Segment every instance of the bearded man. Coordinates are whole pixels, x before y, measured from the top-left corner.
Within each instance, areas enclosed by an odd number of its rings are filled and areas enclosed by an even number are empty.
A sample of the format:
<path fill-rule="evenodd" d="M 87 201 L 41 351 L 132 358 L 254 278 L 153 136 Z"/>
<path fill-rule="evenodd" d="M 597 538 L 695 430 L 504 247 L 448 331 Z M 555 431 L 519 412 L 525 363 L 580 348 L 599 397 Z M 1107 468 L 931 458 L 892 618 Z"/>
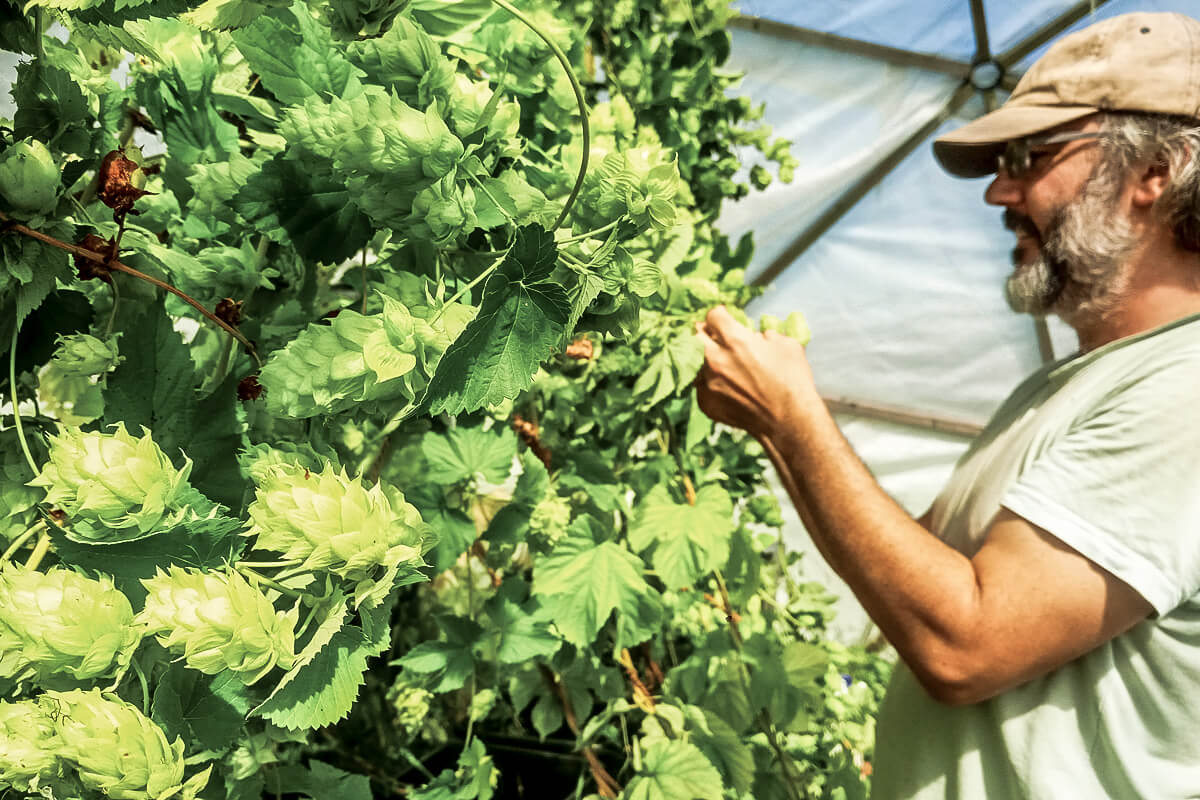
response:
<path fill-rule="evenodd" d="M 697 384 L 701 406 L 712 418 L 751 431 L 764 444 L 819 550 L 849 585 L 901 656 L 879 719 L 873 796 L 876 800 L 1130 798 L 1169 800 L 1200 796 L 1200 286 L 1200 22 L 1175 14 L 1131 14 L 1103 21 L 1059 41 L 1026 73 L 1005 105 L 934 143 L 942 167 L 959 176 L 997 175 L 984 194 L 1018 236 L 1007 296 L 1016 311 L 1058 315 L 1078 333 L 1079 352 L 1039 370 L 1013 392 L 962 458 L 931 510 L 915 521 L 885 494 L 845 441 L 815 390 L 802 346 L 778 335 L 753 333 L 716 308 L 701 327 L 707 360 Z"/>

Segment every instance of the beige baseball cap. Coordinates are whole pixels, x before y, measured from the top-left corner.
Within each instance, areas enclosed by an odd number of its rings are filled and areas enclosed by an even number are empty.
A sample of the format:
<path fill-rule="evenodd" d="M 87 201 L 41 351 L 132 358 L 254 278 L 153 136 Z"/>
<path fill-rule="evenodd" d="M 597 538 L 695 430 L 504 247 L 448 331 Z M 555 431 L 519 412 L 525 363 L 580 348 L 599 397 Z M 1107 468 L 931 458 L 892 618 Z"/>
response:
<path fill-rule="evenodd" d="M 1136 13 L 1116 16 L 1059 39 L 1025 74 L 1003 106 L 936 140 L 933 146 L 936 159 L 951 174 L 962 177 L 982 177 L 996 171 L 996 159 L 1007 141 L 1045 131 L 1100 111 L 1115 110 L 1165 113 L 1200 117 L 1200 21 L 1178 13 Z"/>

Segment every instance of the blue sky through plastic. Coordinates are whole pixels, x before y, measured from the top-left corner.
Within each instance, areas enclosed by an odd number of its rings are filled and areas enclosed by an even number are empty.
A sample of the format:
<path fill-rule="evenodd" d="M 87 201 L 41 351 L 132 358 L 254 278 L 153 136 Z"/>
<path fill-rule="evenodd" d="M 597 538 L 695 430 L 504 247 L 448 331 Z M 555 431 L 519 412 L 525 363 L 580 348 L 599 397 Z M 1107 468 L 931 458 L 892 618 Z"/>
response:
<path fill-rule="evenodd" d="M 975 44 L 969 0 L 824 0 L 820 3 L 801 0 L 741 0 L 736 5 L 742 13 L 878 44 L 968 61 L 975 56 Z M 990 48 L 994 54 L 1004 51 L 1072 7 L 1076 0 L 984 0 Z M 1176 11 L 1200 18 L 1200 0 L 1110 0 L 1074 26 L 1072 30 L 1084 27 L 1094 21 L 1130 11 Z"/>

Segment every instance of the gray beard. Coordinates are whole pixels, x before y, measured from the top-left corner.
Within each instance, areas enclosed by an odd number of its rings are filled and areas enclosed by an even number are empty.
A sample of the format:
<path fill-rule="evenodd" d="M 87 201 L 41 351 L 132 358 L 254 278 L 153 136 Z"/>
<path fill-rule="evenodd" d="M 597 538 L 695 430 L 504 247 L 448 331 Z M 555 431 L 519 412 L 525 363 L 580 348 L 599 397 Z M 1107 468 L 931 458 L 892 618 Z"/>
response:
<path fill-rule="evenodd" d="M 1127 219 L 1115 211 L 1122 184 L 1122 176 L 1113 176 L 1101 161 L 1086 181 L 1078 197 L 1058 210 L 1047 226 L 1036 258 L 1028 263 L 1020 263 L 1020 249 L 1013 252 L 1015 269 L 1006 282 L 1005 296 L 1013 311 L 1041 316 L 1054 313 L 1069 324 L 1102 317 L 1121 301 L 1128 287 L 1129 277 L 1126 265 L 1137 244 L 1137 239 Z"/>

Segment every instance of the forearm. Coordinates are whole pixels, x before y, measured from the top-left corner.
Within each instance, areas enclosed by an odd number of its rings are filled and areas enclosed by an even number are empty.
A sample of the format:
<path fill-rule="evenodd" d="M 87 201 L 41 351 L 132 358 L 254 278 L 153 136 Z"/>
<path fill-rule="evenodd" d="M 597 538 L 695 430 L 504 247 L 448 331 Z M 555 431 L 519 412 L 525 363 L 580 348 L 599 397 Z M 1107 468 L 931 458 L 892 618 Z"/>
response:
<path fill-rule="evenodd" d="M 887 496 L 852 450 L 823 406 L 802 410 L 762 440 L 818 549 L 855 593 L 864 608 L 927 687 L 954 681 L 963 670 L 963 653 L 976 630 L 981 601 L 975 571 L 971 561 L 936 538 Z"/>

